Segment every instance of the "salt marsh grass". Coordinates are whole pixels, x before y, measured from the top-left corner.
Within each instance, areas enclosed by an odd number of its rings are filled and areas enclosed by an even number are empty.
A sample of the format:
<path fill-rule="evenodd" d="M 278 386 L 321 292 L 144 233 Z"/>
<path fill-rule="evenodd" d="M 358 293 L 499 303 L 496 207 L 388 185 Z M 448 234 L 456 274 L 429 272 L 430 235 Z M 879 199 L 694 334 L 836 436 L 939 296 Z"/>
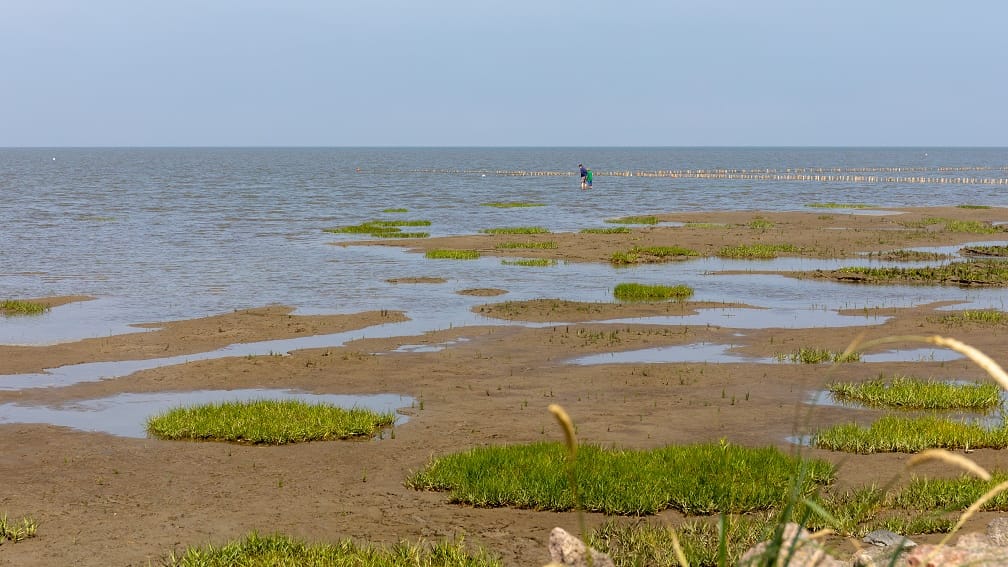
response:
<path fill-rule="evenodd" d="M 896 375 L 889 378 L 881 375 L 877 379 L 862 383 L 846 382 L 833 383 L 828 386 L 829 391 L 839 400 L 859 403 L 870 406 L 881 406 L 906 409 L 937 409 L 948 410 L 955 409 L 988 410 L 1001 405 L 1001 391 L 997 385 L 988 382 L 969 384 L 959 384 L 927 379 Z"/>
<path fill-rule="evenodd" d="M 258 444 L 280 444 L 360 437 L 371 437 L 382 428 L 395 423 L 394 413 L 379 413 L 361 408 L 345 409 L 330 404 L 305 402 L 298 400 L 253 400 L 220 403 L 177 408 L 151 418 L 147 422 L 147 433 L 163 439 L 183 439 L 214 440 Z"/>
<path fill-rule="evenodd" d="M 729 228 L 730 225 L 723 223 L 697 222 L 688 222 L 683 225 L 684 228 L 697 229 L 724 229 Z"/>
<path fill-rule="evenodd" d="M 929 321 L 943 324 L 951 326 L 972 324 L 993 325 L 1001 325 L 1008 322 L 1008 318 L 1003 311 L 989 310 L 965 310 L 958 313 L 953 313 L 939 317 L 935 317 L 929 318 Z"/>
<path fill-rule="evenodd" d="M 891 505 L 902 508 L 913 509 L 964 510 L 995 486 L 1008 480 L 1008 472 L 994 472 L 988 480 L 969 476 L 962 476 L 955 478 L 914 478 L 898 493 L 891 498 Z M 1008 494 L 1002 493 L 985 503 L 982 509 L 987 510 L 1008 511 Z"/>
<path fill-rule="evenodd" d="M 653 225 L 658 224 L 659 220 L 658 217 L 650 215 L 645 215 L 641 216 L 628 216 L 611 219 L 606 219 L 604 222 L 616 224 L 634 224 Z"/>
<path fill-rule="evenodd" d="M 554 241 L 523 241 L 521 242 L 515 241 L 505 242 L 494 245 L 496 249 L 556 249 L 558 244 Z"/>
<path fill-rule="evenodd" d="M 989 209 L 992 207 L 985 205 L 963 204 L 961 204 L 956 206 L 959 208 L 968 209 Z"/>
<path fill-rule="evenodd" d="M 979 286 L 1008 286 L 1008 263 L 997 261 L 979 261 L 954 262 L 940 266 L 911 268 L 887 267 L 864 267 L 858 266 L 841 268 L 832 272 L 838 279 L 877 284 L 917 284 Z"/>
<path fill-rule="evenodd" d="M 826 362 L 838 363 L 855 362 L 860 361 L 860 353 L 856 352 L 842 352 L 821 348 L 805 348 L 803 347 L 791 353 L 779 353 L 775 355 L 778 361 L 785 362 L 811 364 L 828 363 Z"/>
<path fill-rule="evenodd" d="M 543 227 L 535 226 L 521 226 L 517 227 L 502 227 L 482 229 L 480 232 L 486 234 L 504 235 L 521 234 L 546 234 L 550 232 L 549 230 Z"/>
<path fill-rule="evenodd" d="M 975 246 L 965 247 L 960 250 L 960 253 L 967 256 L 977 256 L 1000 257 L 1008 257 L 1008 246 L 998 245 L 987 245 L 985 246 Z"/>
<path fill-rule="evenodd" d="M 480 254 L 477 250 L 461 249 L 432 249 L 425 252 L 425 257 L 429 259 L 445 259 L 468 260 L 480 259 Z"/>
<path fill-rule="evenodd" d="M 678 301 L 684 301 L 693 295 L 694 291 L 691 287 L 684 285 L 669 286 L 665 285 L 649 285 L 637 283 L 620 283 L 615 286 L 613 294 L 616 299 L 622 301 L 636 301 L 640 302 L 673 300 Z"/>
<path fill-rule="evenodd" d="M 999 232 L 1004 232 L 1003 228 L 995 226 L 988 222 L 951 219 L 939 217 L 929 217 L 917 220 L 900 222 L 900 224 L 909 228 L 915 228 L 920 229 L 939 224 L 944 224 L 943 229 L 948 232 L 980 234 L 993 234 Z"/>
<path fill-rule="evenodd" d="M 811 473 L 799 489 L 803 495 L 811 494 L 817 486 L 830 482 L 834 473 L 833 466 L 822 460 L 804 460 L 789 456 L 773 447 L 749 448 L 723 443 L 671 446 L 653 450 L 607 449 L 592 445 L 578 446 L 574 465 L 577 471 L 576 492 L 585 510 L 626 515 L 654 514 L 666 509 L 675 509 L 687 514 L 702 514 L 755 511 L 781 506 L 800 468 L 806 467 Z M 417 490 L 450 491 L 452 501 L 483 507 L 509 506 L 540 510 L 569 510 L 575 507 L 576 498 L 570 489 L 565 471 L 568 453 L 559 443 L 536 443 L 527 445 L 488 446 L 435 458 L 422 471 L 409 475 L 406 485 Z"/>
<path fill-rule="evenodd" d="M 383 213 L 404 213 L 408 212 L 408 209 L 404 208 L 387 208 L 382 210 Z"/>
<path fill-rule="evenodd" d="M 0 314 L 7 315 L 39 315 L 48 311 L 49 307 L 43 304 L 36 302 L 21 300 L 4 300 L 0 302 Z"/>
<path fill-rule="evenodd" d="M 626 234 L 631 232 L 630 228 L 623 226 L 617 227 L 591 228 L 580 229 L 580 233 L 587 234 Z"/>
<path fill-rule="evenodd" d="M 740 259 L 771 259 L 776 258 L 779 252 L 799 252 L 799 248 L 793 245 L 784 243 L 785 244 L 754 244 L 748 245 L 726 246 L 719 250 L 716 255 L 721 258 Z"/>
<path fill-rule="evenodd" d="M 344 566 L 365 567 L 501 567 L 501 561 L 481 548 L 469 550 L 461 539 L 431 544 L 403 542 L 387 547 L 364 545 L 345 539 L 333 544 L 310 544 L 279 534 L 262 536 L 254 532 L 241 540 L 230 542 L 220 546 L 208 545 L 201 547 L 191 547 L 177 555 L 173 551 L 164 563 L 169 567 L 274 567 L 278 566 L 319 567 Z"/>
<path fill-rule="evenodd" d="M 414 227 L 429 226 L 433 223 L 428 220 L 372 220 L 356 225 L 348 225 L 325 229 L 322 231 L 337 234 L 365 234 L 377 238 L 426 238 L 430 234 L 425 232 L 403 232 L 401 227 Z"/>
<path fill-rule="evenodd" d="M 36 536 L 37 528 L 37 523 L 33 518 L 25 517 L 15 521 L 9 520 L 5 513 L 0 518 L 0 544 L 4 541 L 17 542 Z"/>
<path fill-rule="evenodd" d="M 549 267 L 557 265 L 557 261 L 552 259 L 542 258 L 535 258 L 531 259 L 502 260 L 502 265 L 510 265 L 530 267 Z"/>
<path fill-rule="evenodd" d="M 775 223 L 771 221 L 758 217 L 749 222 L 747 225 L 749 228 L 757 230 L 764 230 L 775 227 Z"/>
<path fill-rule="evenodd" d="M 870 252 L 867 257 L 884 261 L 908 262 L 913 261 L 931 261 L 951 259 L 953 255 L 926 251 L 899 249 L 895 250 L 876 252 Z"/>
<path fill-rule="evenodd" d="M 980 424 L 931 416 L 907 417 L 888 415 L 880 418 L 869 426 L 865 427 L 852 423 L 825 428 L 815 434 L 814 442 L 817 447 L 831 450 L 862 454 L 886 452 L 901 452 L 912 453 L 935 447 L 953 450 L 963 450 L 981 448 L 991 448 L 1000 449 L 1008 447 L 1008 425 L 1003 423 L 995 428 L 987 428 Z"/>
<path fill-rule="evenodd" d="M 611 263 L 618 265 L 623 265 L 643 263 L 658 263 L 686 259 L 699 256 L 697 251 L 677 246 L 653 246 L 649 247 L 636 247 L 624 252 L 614 252 L 610 258 Z"/>

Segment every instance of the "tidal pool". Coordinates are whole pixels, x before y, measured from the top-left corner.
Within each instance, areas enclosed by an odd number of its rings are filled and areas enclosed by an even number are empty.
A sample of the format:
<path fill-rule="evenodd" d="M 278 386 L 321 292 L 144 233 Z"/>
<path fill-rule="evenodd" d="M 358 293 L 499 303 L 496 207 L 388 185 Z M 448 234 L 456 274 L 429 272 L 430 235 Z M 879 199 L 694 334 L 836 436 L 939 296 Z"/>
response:
<path fill-rule="evenodd" d="M 146 437 L 146 423 L 148 418 L 176 407 L 197 405 L 227 401 L 268 399 L 266 400 L 296 399 L 311 403 L 325 402 L 347 409 L 358 407 L 380 412 L 395 412 L 400 408 L 414 406 L 415 398 L 396 394 L 350 395 L 314 394 L 290 390 L 267 389 L 244 389 L 240 390 L 211 390 L 179 392 L 127 393 L 99 399 L 81 400 L 59 405 L 23 405 L 16 403 L 0 404 L 0 423 L 42 423 L 68 427 L 82 431 L 106 433 L 119 436 L 141 438 Z M 408 418 L 397 414 L 395 424 L 405 423 Z"/>

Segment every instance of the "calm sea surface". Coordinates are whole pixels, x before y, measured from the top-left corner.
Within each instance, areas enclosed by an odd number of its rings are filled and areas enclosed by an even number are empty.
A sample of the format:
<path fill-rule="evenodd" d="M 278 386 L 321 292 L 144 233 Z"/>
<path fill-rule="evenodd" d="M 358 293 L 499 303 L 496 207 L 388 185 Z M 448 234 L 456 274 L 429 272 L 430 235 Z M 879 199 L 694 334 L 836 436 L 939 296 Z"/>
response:
<path fill-rule="evenodd" d="M 910 177 L 1008 178 L 1008 149 L 921 148 L 907 149 L 546 148 L 338 149 L 59 149 L 0 149 L 0 299 L 73 294 L 95 295 L 99 300 L 62 307 L 41 318 L 0 318 L 0 343 L 44 343 L 127 331 L 128 324 L 196 317 L 277 303 L 295 306 L 300 313 L 344 313 L 372 309 L 402 309 L 433 328 L 474 322 L 469 307 L 487 300 L 457 295 L 460 288 L 493 286 L 510 290 L 502 299 L 549 297 L 606 301 L 614 284 L 627 280 L 686 283 L 697 288 L 696 299 L 751 302 L 816 323 L 818 313 L 845 307 L 896 305 L 950 298 L 1003 308 L 1006 293 L 996 290 L 869 288 L 771 277 L 711 277 L 709 271 L 741 264 L 712 260 L 617 270 L 608 266 L 559 265 L 551 268 L 520 268 L 489 258 L 471 262 L 430 260 L 398 248 L 333 246 L 359 237 L 326 233 L 322 229 L 376 219 L 426 219 L 432 236 L 474 233 L 488 227 L 538 225 L 557 232 L 604 226 L 604 219 L 625 215 L 690 210 L 805 210 L 813 202 L 867 203 L 881 207 L 974 204 L 1008 207 L 1008 184 L 913 182 Z M 679 178 L 599 175 L 591 192 L 580 192 L 576 172 L 579 161 L 596 171 L 714 170 L 774 171 L 824 169 L 841 176 L 872 175 L 880 179 L 866 181 Z M 387 278 L 439 275 L 449 282 L 435 285 L 389 284 Z M 496 201 L 529 201 L 547 206 L 503 210 L 481 205 Z M 570 172 L 562 176 L 514 176 L 497 174 L 501 171 Z M 789 260 L 799 269 L 831 265 L 810 260 Z M 409 209 L 405 214 L 382 213 L 392 207 Z"/>

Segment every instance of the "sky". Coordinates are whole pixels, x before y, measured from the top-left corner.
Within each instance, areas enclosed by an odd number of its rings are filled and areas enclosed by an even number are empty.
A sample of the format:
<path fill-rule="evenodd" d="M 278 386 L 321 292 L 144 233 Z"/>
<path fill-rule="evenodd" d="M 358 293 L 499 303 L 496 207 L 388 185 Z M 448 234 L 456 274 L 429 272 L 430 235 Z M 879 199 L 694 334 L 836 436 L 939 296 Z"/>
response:
<path fill-rule="evenodd" d="M 993 0 L 958 2 L 920 0 L 848 1 L 658 0 L 485 0 L 4 0 L 0 18 L 0 147 L 125 146 L 1008 146 L 1008 2 Z"/>

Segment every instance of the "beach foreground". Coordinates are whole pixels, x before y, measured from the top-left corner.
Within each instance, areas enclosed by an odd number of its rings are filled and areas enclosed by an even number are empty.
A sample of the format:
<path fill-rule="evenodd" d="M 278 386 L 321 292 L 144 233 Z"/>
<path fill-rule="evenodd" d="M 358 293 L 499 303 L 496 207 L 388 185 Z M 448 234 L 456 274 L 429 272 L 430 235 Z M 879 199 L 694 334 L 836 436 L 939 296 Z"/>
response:
<path fill-rule="evenodd" d="M 0 513 L 38 520 L 38 537 L 0 547 L 0 565 L 157 565 L 174 549 L 238 539 L 251 531 L 280 532 L 314 542 L 349 538 L 378 543 L 463 536 L 468 543 L 485 546 L 509 565 L 542 565 L 549 561 L 546 545 L 553 526 L 578 531 L 576 514 L 506 508 L 482 509 L 451 503 L 445 493 L 414 491 L 403 480 L 434 457 L 483 445 L 561 440 L 562 434 L 546 406 L 559 403 L 573 417 L 581 441 L 631 449 L 714 441 L 798 450 L 787 438 L 824 426 L 852 421 L 866 424 L 883 412 L 830 405 L 812 406 L 807 402 L 831 381 L 867 381 L 883 373 L 965 380 L 986 380 L 984 372 L 968 361 L 933 359 L 828 365 L 777 363 L 773 357 L 809 346 L 842 351 L 858 337 L 936 334 L 952 336 L 984 351 L 1003 364 L 1004 327 L 976 324 L 950 326 L 940 322 L 950 305 L 933 303 L 906 308 L 858 306 L 851 314 L 875 317 L 878 324 L 838 327 L 734 329 L 728 317 L 722 326 L 597 322 L 650 315 L 674 317 L 730 305 L 701 303 L 589 304 L 557 301 L 507 302 L 505 294 L 476 309 L 488 319 L 486 325 L 445 329 L 420 336 L 356 340 L 343 346 L 295 351 L 286 356 L 226 357 L 143 370 L 127 376 L 58 387 L 0 391 L 0 404 L 53 405 L 130 393 L 257 388 L 278 388 L 337 394 L 398 394 L 407 400 L 399 412 L 408 419 L 378 440 L 264 446 L 122 437 L 48 425 L 0 424 Z M 724 247 L 747 243 L 791 244 L 803 257 L 850 258 L 860 253 L 1004 239 L 1004 233 L 980 234 L 909 228 L 896 222 L 936 217 L 997 222 L 1008 219 L 1002 209 L 909 209 L 898 215 L 859 215 L 830 211 L 819 213 L 691 213 L 660 215 L 660 219 L 698 225 L 637 227 L 625 234 L 552 234 L 556 249 L 519 250 L 514 256 L 608 263 L 613 253 L 635 246 L 683 246 L 709 256 Z M 165 323 L 145 332 L 48 346 L 0 346 L 0 374 L 27 374 L 69 364 L 153 358 L 203 352 L 231 344 L 336 332 L 404 319 L 408 314 L 378 311 L 353 315 L 301 316 L 282 306 L 260 306 L 203 319 Z M 802 453 L 839 464 L 834 491 L 888 481 L 904 469 L 908 453 L 857 455 L 801 447 Z M 700 343 L 731 345 L 731 353 L 754 361 L 572 364 L 570 359 L 597 354 Z M 375 243 L 416 249 L 464 248 L 505 255 L 495 235 Z M 1008 467 L 1003 451 L 978 449 L 968 456 L 991 470 Z M 531 327 L 494 325 L 493 318 L 562 324 Z M 957 476 L 947 465 L 927 465 L 918 474 Z M 980 530 L 993 515 L 981 512 L 965 528 Z M 683 515 L 666 511 L 650 521 L 676 524 Z M 747 224 L 757 217 L 770 223 L 757 231 Z M 602 523 L 604 515 L 588 514 L 589 527 Z M 395 352 L 398 347 L 419 344 L 432 347 Z M 940 536 L 923 535 L 916 541 L 936 541 Z"/>

